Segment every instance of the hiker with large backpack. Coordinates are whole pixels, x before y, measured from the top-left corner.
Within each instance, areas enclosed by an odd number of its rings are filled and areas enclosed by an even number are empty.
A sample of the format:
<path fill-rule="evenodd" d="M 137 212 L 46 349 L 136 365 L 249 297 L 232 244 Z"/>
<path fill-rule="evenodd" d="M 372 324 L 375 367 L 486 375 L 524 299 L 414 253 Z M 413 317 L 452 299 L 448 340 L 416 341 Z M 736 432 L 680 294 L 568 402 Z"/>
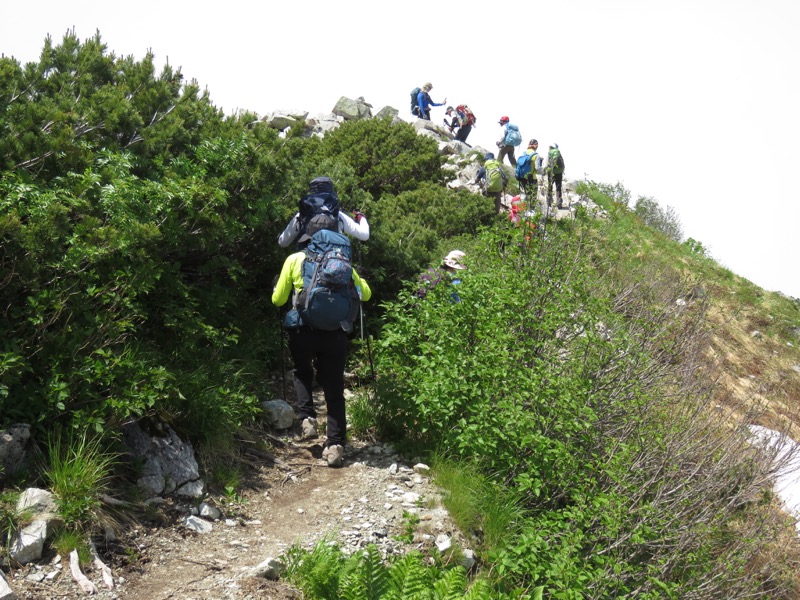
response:
<path fill-rule="evenodd" d="M 538 194 L 538 187 L 537 172 L 541 170 L 542 166 L 542 159 L 538 154 L 538 141 L 535 139 L 531 139 L 525 152 L 518 158 L 515 172 L 515 176 L 520 186 L 521 190 L 525 193 L 526 197 L 536 199 Z"/>
<path fill-rule="evenodd" d="M 288 247 L 292 242 L 297 241 L 298 249 L 302 249 L 308 242 L 310 238 L 306 231 L 309 221 L 316 217 L 317 221 L 328 222 L 330 228 L 353 237 L 362 241 L 368 240 L 370 235 L 370 226 L 365 216 L 356 209 L 353 218 L 339 209 L 339 201 L 332 180 L 328 177 L 317 177 L 309 183 L 309 193 L 300 199 L 298 211 L 278 238 L 278 245 L 283 248 Z"/>
<path fill-rule="evenodd" d="M 502 164 L 503 158 L 507 156 L 512 168 L 516 168 L 516 160 L 514 148 L 521 144 L 522 138 L 517 126 L 509 122 L 509 117 L 503 115 L 498 123 L 503 127 L 503 137 L 497 143 L 499 150 L 498 160 Z"/>
<path fill-rule="evenodd" d="M 470 108 L 466 104 L 461 104 L 456 107 L 448 106 L 446 110 L 446 115 L 451 118 L 449 123 L 445 117 L 444 123 L 452 133 L 455 129 L 458 129 L 454 139 L 466 144 L 466 140 L 473 126 L 476 122 L 476 117 Z"/>
<path fill-rule="evenodd" d="M 349 238 L 334 230 L 320 228 L 320 220 L 312 219 L 306 232 L 311 238 L 304 250 L 290 255 L 285 261 L 272 294 L 272 303 L 282 307 L 292 294 L 292 306 L 283 318 L 283 327 L 288 331 L 290 352 L 294 363 L 293 373 L 296 396 L 297 415 L 301 422 L 303 439 L 317 438 L 317 413 L 313 402 L 312 391 L 315 360 L 317 381 L 323 389 L 327 411 L 327 438 L 324 444 L 323 457 L 331 467 L 342 467 L 346 440 L 346 421 L 344 391 L 344 372 L 348 348 L 348 335 L 359 312 L 361 302 L 371 299 L 371 289 L 352 266 L 352 253 Z"/>
<path fill-rule="evenodd" d="M 555 185 L 557 196 L 557 209 L 564 209 L 562 191 L 562 185 L 563 175 L 565 168 L 563 157 L 557 144 L 555 143 L 549 147 L 546 171 L 548 178 L 547 205 L 551 206 L 553 198 L 553 183 Z"/>
<path fill-rule="evenodd" d="M 507 177 L 502 168 L 500 161 L 496 159 L 493 153 L 487 152 L 484 157 L 484 165 L 478 172 L 474 183 L 482 185 L 484 193 L 487 197 L 493 197 L 495 202 L 495 210 L 499 214 L 502 208 L 502 201 L 507 185 Z"/>
<path fill-rule="evenodd" d="M 412 107 L 411 111 L 413 115 L 425 120 L 430 120 L 430 115 L 431 107 L 436 106 L 444 106 L 447 101 L 446 97 L 442 103 L 435 103 L 431 98 L 429 93 L 432 88 L 432 83 L 426 83 L 420 88 L 414 88 L 411 93 L 412 103 Z M 413 102 L 416 97 L 416 104 Z"/>
<path fill-rule="evenodd" d="M 463 261 L 465 253 L 459 250 L 452 250 L 444 258 L 440 266 L 436 267 L 430 267 L 419 277 L 420 287 L 415 293 L 418 298 L 423 299 L 441 283 L 447 281 L 451 287 L 450 299 L 453 304 L 462 301 L 457 291 L 457 286 L 462 283 L 459 272 L 467 268 Z"/>

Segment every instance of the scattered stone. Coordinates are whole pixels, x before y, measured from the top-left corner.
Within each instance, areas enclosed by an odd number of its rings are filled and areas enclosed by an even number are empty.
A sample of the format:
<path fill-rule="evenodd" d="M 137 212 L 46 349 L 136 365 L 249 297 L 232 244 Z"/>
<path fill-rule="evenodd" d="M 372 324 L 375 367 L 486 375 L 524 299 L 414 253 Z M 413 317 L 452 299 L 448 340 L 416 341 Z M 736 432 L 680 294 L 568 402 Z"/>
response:
<path fill-rule="evenodd" d="M 419 474 L 426 475 L 430 474 L 430 467 L 427 465 L 423 463 L 418 463 L 413 466 L 413 471 Z"/>
<path fill-rule="evenodd" d="M 0 571 L 0 600 L 18 600 L 18 596 L 16 594 L 12 589 L 8 583 L 2 571 Z"/>
<path fill-rule="evenodd" d="M 379 119 L 389 118 L 393 122 L 399 120 L 399 110 L 389 106 L 385 106 L 376 114 L 374 118 Z"/>
<path fill-rule="evenodd" d="M 277 580 L 284 571 L 286 567 L 284 563 L 278 559 L 270 557 L 249 571 L 248 575 L 254 577 L 259 577 L 272 580 Z"/>
<path fill-rule="evenodd" d="M 750 334 L 754 339 L 758 339 L 762 338 L 762 333 L 758 330 L 753 330 Z"/>
<path fill-rule="evenodd" d="M 437 548 L 440 552 L 444 552 L 452 547 L 452 543 L 451 538 L 445 534 L 441 534 L 437 536 L 435 544 Z"/>
<path fill-rule="evenodd" d="M 186 528 L 201 534 L 210 533 L 213 529 L 213 525 L 207 521 L 193 515 L 190 515 L 183 518 L 179 523 Z"/>
<path fill-rule="evenodd" d="M 199 511 L 199 516 L 208 519 L 213 520 L 217 520 L 221 518 L 222 514 L 220 510 L 213 506 L 212 506 L 205 502 L 200 504 Z"/>
<path fill-rule="evenodd" d="M 265 418 L 268 424 L 273 428 L 279 430 L 284 430 L 289 428 L 293 425 L 295 416 L 294 411 L 288 403 L 281 399 L 272 399 L 274 400 L 265 401 L 261 403 Z"/>
<path fill-rule="evenodd" d="M 421 498 L 420 494 L 413 492 L 405 492 L 402 497 L 404 502 L 411 503 L 415 503 L 419 502 Z"/>
<path fill-rule="evenodd" d="M 475 565 L 476 561 L 474 553 L 471 549 L 463 549 L 462 554 L 461 564 L 468 572 Z"/>

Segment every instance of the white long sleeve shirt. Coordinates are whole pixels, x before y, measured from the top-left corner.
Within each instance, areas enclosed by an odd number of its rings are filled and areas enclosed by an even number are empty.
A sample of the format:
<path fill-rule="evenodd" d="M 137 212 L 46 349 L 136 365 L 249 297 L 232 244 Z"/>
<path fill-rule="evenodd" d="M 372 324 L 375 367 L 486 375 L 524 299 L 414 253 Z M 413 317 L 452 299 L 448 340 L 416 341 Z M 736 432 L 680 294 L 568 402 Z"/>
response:
<path fill-rule="evenodd" d="M 370 235 L 370 227 L 366 217 L 362 217 L 361 221 L 357 222 L 351 217 L 345 213 L 340 211 L 338 216 L 339 224 L 339 232 L 349 235 L 359 240 L 364 241 L 368 240 Z M 299 213 L 296 214 L 285 229 L 280 235 L 278 239 L 278 245 L 282 248 L 287 248 L 293 241 L 304 242 L 310 238 L 304 234 L 300 235 L 300 226 Z"/>

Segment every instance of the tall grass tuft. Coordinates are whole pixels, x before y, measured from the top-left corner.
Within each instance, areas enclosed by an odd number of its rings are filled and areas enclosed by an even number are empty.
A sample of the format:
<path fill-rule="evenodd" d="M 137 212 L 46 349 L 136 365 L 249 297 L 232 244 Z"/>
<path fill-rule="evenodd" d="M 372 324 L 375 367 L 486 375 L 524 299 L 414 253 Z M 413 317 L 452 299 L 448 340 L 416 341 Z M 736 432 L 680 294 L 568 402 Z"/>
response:
<path fill-rule="evenodd" d="M 107 489 L 112 469 L 116 461 L 115 455 L 107 451 L 101 437 L 92 437 L 85 431 L 81 433 L 73 433 L 65 437 L 59 432 L 51 436 L 47 441 L 48 463 L 45 474 L 55 498 L 66 528 L 79 531 L 90 529 L 92 525 L 100 520 L 101 494 Z"/>

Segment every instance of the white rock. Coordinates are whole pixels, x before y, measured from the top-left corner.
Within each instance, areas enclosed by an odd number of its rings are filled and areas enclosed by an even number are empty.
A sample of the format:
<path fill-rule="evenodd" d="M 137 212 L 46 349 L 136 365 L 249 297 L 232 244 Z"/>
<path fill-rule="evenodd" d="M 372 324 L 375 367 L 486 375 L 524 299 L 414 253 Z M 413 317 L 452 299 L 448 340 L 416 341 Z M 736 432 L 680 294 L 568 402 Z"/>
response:
<path fill-rule="evenodd" d="M 199 516 L 212 520 L 217 520 L 221 518 L 222 514 L 220 510 L 215 507 L 204 502 L 200 504 L 199 511 Z"/>
<path fill-rule="evenodd" d="M 0 571 L 0 600 L 16 600 L 19 598 L 16 594 L 11 588 L 6 580 L 4 575 L 2 571 Z"/>
<path fill-rule="evenodd" d="M 415 492 L 405 492 L 402 497 L 404 502 L 413 503 L 417 503 L 421 499 L 421 495 Z"/>
<path fill-rule="evenodd" d="M 269 557 L 261 563 L 248 572 L 250 576 L 260 577 L 272 580 L 277 580 L 286 568 L 283 562 L 276 558 Z"/>
<path fill-rule="evenodd" d="M 181 521 L 181 524 L 185 527 L 196 532 L 201 534 L 210 533 L 213 529 L 213 525 L 207 521 L 193 515 L 185 516 Z"/>

